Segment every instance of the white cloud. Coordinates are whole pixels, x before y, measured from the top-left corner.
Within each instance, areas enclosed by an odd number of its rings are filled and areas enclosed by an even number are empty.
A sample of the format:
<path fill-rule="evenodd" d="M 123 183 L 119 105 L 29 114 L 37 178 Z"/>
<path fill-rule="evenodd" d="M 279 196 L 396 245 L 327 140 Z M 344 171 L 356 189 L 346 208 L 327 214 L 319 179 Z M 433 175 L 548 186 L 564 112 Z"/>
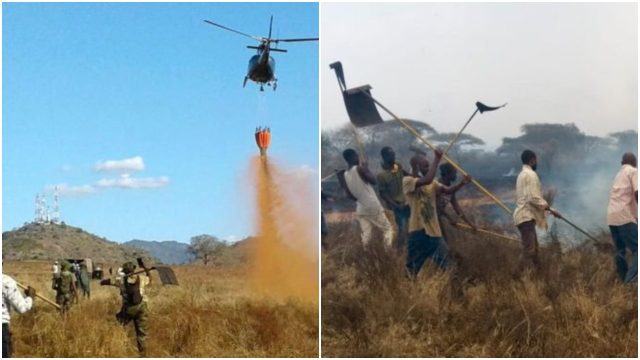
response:
<path fill-rule="evenodd" d="M 306 164 L 304 164 L 287 172 L 288 173 L 287 175 L 293 177 L 297 179 L 305 180 L 316 177 L 318 174 L 318 170 Z"/>
<path fill-rule="evenodd" d="M 234 243 L 240 240 L 240 237 L 236 235 L 229 235 L 225 237 L 224 236 L 223 240 L 229 243 Z"/>
<path fill-rule="evenodd" d="M 98 161 L 94 167 L 94 171 L 105 172 L 112 172 L 129 173 L 135 171 L 141 171 L 145 169 L 143 158 L 140 156 L 136 156 L 134 157 L 125 159 L 117 160 Z"/>
<path fill-rule="evenodd" d="M 119 177 L 115 178 L 104 178 L 97 181 L 95 186 L 102 188 L 116 188 L 133 189 L 156 188 L 165 187 L 169 182 L 169 178 L 165 176 L 156 177 L 138 178 L 132 177 L 127 174 L 123 174 Z"/>
<path fill-rule="evenodd" d="M 62 197 L 78 197 L 90 195 L 96 192 L 96 188 L 94 186 L 90 185 L 69 186 L 69 185 L 63 183 L 61 184 L 47 186 L 47 190 L 50 192 L 54 192 L 57 186 L 58 194 Z"/>

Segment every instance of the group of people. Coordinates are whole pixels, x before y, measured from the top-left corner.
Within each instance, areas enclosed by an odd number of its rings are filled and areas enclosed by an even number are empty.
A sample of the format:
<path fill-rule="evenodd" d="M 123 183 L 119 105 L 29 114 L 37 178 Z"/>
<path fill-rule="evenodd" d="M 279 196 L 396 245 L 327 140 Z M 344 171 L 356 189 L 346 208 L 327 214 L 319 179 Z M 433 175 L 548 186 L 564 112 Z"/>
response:
<path fill-rule="evenodd" d="M 360 227 L 362 243 L 367 246 L 371 240 L 373 228 L 381 232 L 386 246 L 391 247 L 394 242 L 397 249 L 406 252 L 406 269 L 412 277 L 416 277 L 426 260 L 431 259 L 440 269 L 446 269 L 448 262 L 447 236 L 442 221 L 446 219 L 454 226 L 462 221 L 473 230 L 477 230 L 476 225 L 467 218 L 456 199 L 456 193 L 472 180 L 467 174 L 456 184 L 457 170 L 451 163 L 440 163 L 444 154 L 435 148 L 433 160 L 429 161 L 424 153 L 417 152 L 410 160 L 411 171 L 406 171 L 396 160 L 394 150 L 389 146 L 381 148 L 382 168 L 376 177 L 354 149 L 347 149 L 342 153 L 348 168 L 337 174 L 340 183 L 349 198 L 356 201 L 356 217 Z M 607 220 L 616 249 L 615 262 L 618 275 L 627 284 L 637 279 L 637 167 L 635 154 L 627 153 L 623 156 L 621 169 L 615 178 L 610 194 Z M 522 244 L 521 269 L 540 270 L 536 228 L 547 229 L 547 213 L 562 219 L 561 214 L 544 199 L 540 180 L 537 174 L 537 155 L 531 150 L 524 150 L 521 154 L 522 169 L 516 180 L 516 207 L 513 213 L 514 224 L 520 233 Z M 393 213 L 396 233 L 387 216 L 385 208 Z M 631 253 L 632 260 L 627 264 L 626 251 Z M 449 205 L 454 210 L 456 217 L 448 211 Z M 323 218 L 323 237 L 327 231 Z M 439 168 L 441 177 L 435 179 Z"/>
<path fill-rule="evenodd" d="M 146 267 L 143 272 L 136 272 L 136 265 L 131 262 L 125 262 L 115 278 L 102 280 L 99 285 L 106 286 L 113 286 L 119 288 L 122 301 L 122 306 L 116 316 L 117 321 L 124 325 L 133 322 L 135 330 L 137 347 L 140 353 L 144 355 L 146 351 L 145 343 L 147 332 L 148 314 L 147 297 L 145 293 L 145 287 L 151 283 L 151 278 Z M 9 327 L 11 309 L 21 314 L 27 312 L 33 307 L 36 290 L 29 286 L 22 292 L 18 289 L 18 285 L 14 279 L 3 273 L 2 278 L 2 344 L 3 358 L 8 358 L 12 356 L 11 335 Z M 60 307 L 63 314 L 68 312 L 74 299 L 77 303 L 77 281 L 82 284 L 91 279 L 86 269 L 86 265 L 79 264 L 76 277 L 73 265 L 67 261 L 55 261 L 53 268 L 53 288 L 56 292 L 56 302 Z M 90 292 L 85 296 L 90 297 Z M 80 289 L 84 289 L 81 284 Z"/>
<path fill-rule="evenodd" d="M 416 276 L 427 259 L 431 258 L 442 270 L 448 266 L 448 248 L 440 221 L 444 217 L 454 224 L 460 221 L 447 211 L 448 205 L 452 207 L 459 218 L 473 228 L 476 226 L 465 216 L 456 199 L 456 192 L 472 180 L 468 175 L 456 184 L 457 170 L 449 164 L 440 164 L 443 153 L 439 150 L 435 150 L 435 156 L 431 163 L 423 153 L 417 153 L 410 159 L 411 171 L 406 171 L 396 160 L 394 151 L 390 146 L 381 149 L 382 169 L 375 177 L 370 171 L 366 162 L 361 162 L 358 153 L 352 149 L 344 150 L 343 155 L 348 167 L 338 178 L 348 197 L 356 201 L 356 215 L 361 231 L 361 239 L 365 246 L 369 244 L 372 234 L 372 229 L 377 228 L 382 232 L 385 245 L 390 248 L 395 241 L 395 248 L 403 252 L 406 247 L 407 255 L 406 266 L 411 276 Z M 395 236 L 393 228 L 387 217 L 383 203 L 393 212 L 397 230 Z M 440 178 L 435 180 L 439 168 Z"/>
<path fill-rule="evenodd" d="M 90 299 L 91 287 L 90 281 L 91 279 L 87 266 L 84 262 L 80 263 L 76 262 L 71 263 L 63 259 L 63 262 L 55 261 L 52 272 L 52 289 L 56 291 L 56 302 L 61 308 L 63 313 L 67 312 L 75 302 L 76 305 L 79 301 L 78 291 L 81 290 L 84 298 Z"/>

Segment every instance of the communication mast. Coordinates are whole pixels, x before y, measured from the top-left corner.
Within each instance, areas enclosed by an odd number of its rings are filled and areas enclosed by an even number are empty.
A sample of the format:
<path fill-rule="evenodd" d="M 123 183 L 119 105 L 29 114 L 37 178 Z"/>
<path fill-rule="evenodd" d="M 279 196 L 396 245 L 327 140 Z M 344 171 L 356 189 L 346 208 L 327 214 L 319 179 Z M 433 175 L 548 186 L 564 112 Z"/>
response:
<path fill-rule="evenodd" d="M 52 212 L 51 222 L 55 224 L 60 224 L 60 218 L 59 199 L 58 186 L 54 186 L 53 201 L 53 214 Z"/>
<path fill-rule="evenodd" d="M 52 213 L 47 205 L 46 194 L 42 193 L 37 193 L 35 199 L 35 217 L 34 222 L 39 224 L 43 224 L 50 223 L 59 224 L 60 222 L 59 195 L 57 186 L 55 187 L 53 195 L 53 211 Z"/>
<path fill-rule="evenodd" d="M 39 224 L 43 224 L 47 222 L 48 220 L 48 210 L 46 204 L 46 199 L 44 194 L 37 193 L 36 196 L 35 222 Z"/>
<path fill-rule="evenodd" d="M 49 212 L 49 208 L 47 204 L 46 195 L 44 194 L 43 193 L 41 198 L 42 210 L 42 222 L 45 223 L 49 223 L 50 221 Z"/>
<path fill-rule="evenodd" d="M 35 211 L 34 222 L 36 223 L 40 223 L 41 215 L 40 198 L 40 194 L 37 193 L 35 197 Z"/>

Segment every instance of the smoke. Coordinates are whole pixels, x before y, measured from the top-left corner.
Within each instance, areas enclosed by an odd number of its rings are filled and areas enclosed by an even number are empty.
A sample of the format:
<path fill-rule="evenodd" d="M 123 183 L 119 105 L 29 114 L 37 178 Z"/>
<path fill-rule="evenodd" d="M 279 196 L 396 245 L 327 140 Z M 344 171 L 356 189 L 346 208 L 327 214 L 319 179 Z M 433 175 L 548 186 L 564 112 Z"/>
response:
<path fill-rule="evenodd" d="M 265 158 L 256 157 L 251 160 L 254 172 L 255 186 L 257 238 L 250 253 L 250 285 L 255 292 L 281 299 L 293 297 L 306 301 L 317 302 L 318 294 L 317 207 L 312 192 L 301 181 L 299 177 L 287 176 L 279 170 L 275 164 Z"/>
<path fill-rule="evenodd" d="M 622 152 L 618 158 L 614 152 L 601 157 L 593 158 L 589 161 L 576 161 L 576 166 L 567 167 L 556 171 L 548 176 L 547 185 L 543 177 L 542 181 L 544 187 L 553 187 L 558 189 L 553 206 L 569 219 L 593 235 L 597 235 L 603 231 L 608 233 L 609 229 L 606 219 L 611 186 L 616 175 L 620 168 L 620 160 Z M 566 242 L 570 239 L 585 239 L 584 235 L 580 234 L 562 221 L 556 221 L 558 225 L 558 234 Z"/>
<path fill-rule="evenodd" d="M 514 208 L 513 200 L 517 173 L 521 167 L 520 154 L 525 148 L 535 151 L 538 157 L 538 173 L 544 190 L 556 189 L 553 206 L 570 220 L 593 235 L 597 235 L 602 231 L 608 232 L 606 217 L 610 191 L 615 176 L 619 169 L 623 152 L 637 153 L 638 134 L 636 129 L 614 132 L 604 136 L 587 135 L 574 124 L 544 123 L 524 124 L 518 136 L 504 138 L 501 146 L 494 150 L 480 149 L 481 139 L 469 139 L 471 145 L 455 149 L 449 154 L 479 182 Z M 363 141 L 370 167 L 375 174 L 380 170 L 380 149 L 384 146 L 392 146 L 396 152 L 396 160 L 409 169 L 409 159 L 413 154 L 409 147 L 417 141 L 396 122 L 388 122 L 383 125 L 360 131 Z M 337 168 L 345 168 L 341 153 L 346 147 L 354 147 L 351 128 L 347 126 L 340 129 L 322 132 L 322 175 L 326 176 Z M 567 245 L 585 240 L 584 236 L 565 223 L 549 218 L 551 226 L 561 242 Z M 482 222 L 498 226 L 502 223 L 512 225 L 512 218 L 495 205 L 478 207 Z M 446 137 L 427 124 L 423 125 L 413 122 L 419 131 L 431 141 Z M 476 188 L 469 186 L 462 189 L 458 199 L 484 197 Z M 323 183 L 324 190 L 339 192 L 337 182 L 333 179 Z M 343 201 L 343 207 L 352 206 L 352 201 Z M 340 206 L 334 202 L 334 208 Z M 428 151 L 430 159 L 432 152 Z"/>

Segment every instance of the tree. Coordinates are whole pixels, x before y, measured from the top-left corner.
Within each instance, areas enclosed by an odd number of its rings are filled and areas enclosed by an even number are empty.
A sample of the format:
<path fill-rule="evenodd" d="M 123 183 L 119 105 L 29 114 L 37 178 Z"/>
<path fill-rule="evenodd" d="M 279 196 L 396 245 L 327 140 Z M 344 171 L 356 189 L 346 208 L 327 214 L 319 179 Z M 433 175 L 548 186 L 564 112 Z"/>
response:
<path fill-rule="evenodd" d="M 227 246 L 226 242 L 220 240 L 213 236 L 205 234 L 192 237 L 190 241 L 189 252 L 193 254 L 196 259 L 201 259 L 205 266 L 212 260 L 214 260 L 219 256 L 220 256 Z"/>
<path fill-rule="evenodd" d="M 609 134 L 609 137 L 613 138 L 620 153 L 628 152 L 632 152 L 637 153 L 637 148 L 638 132 L 634 130 L 627 130 L 625 131 L 617 132 Z"/>

